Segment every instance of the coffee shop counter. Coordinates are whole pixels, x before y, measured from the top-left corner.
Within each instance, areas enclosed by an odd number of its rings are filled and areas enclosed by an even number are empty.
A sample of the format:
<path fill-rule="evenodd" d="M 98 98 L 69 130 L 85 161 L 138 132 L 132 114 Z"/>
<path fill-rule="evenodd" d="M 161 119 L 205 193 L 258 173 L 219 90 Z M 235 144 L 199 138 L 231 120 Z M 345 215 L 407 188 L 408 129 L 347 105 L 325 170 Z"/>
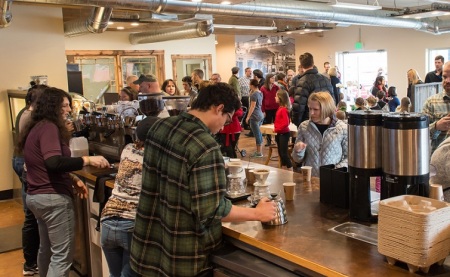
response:
<path fill-rule="evenodd" d="M 313 178 L 311 182 L 304 182 L 292 172 L 272 167 L 254 163 L 249 164 L 255 168 L 264 168 L 270 170 L 268 180 L 271 192 L 280 192 L 284 200 L 282 182 L 297 182 L 294 201 L 285 201 L 288 222 L 284 225 L 276 226 L 263 225 L 259 222 L 229 223 L 223 223 L 224 239 L 236 247 L 279 266 L 301 276 L 398 276 L 419 276 L 426 275 L 421 272 L 414 274 L 409 272 L 406 264 L 398 263 L 394 266 L 389 265 L 384 256 L 378 253 L 376 246 L 329 231 L 331 227 L 350 221 L 347 210 L 337 208 L 320 203 L 319 198 L 319 178 Z M 433 265 L 430 269 L 427 276 L 450 276 L 450 267 Z M 76 172 L 76 173 L 95 183 L 96 176 L 101 170 L 88 167 Z M 243 206 L 249 206 L 247 199 L 234 203 Z M 247 192 L 253 192 L 253 186 L 247 186 Z M 113 181 L 108 181 L 107 186 L 113 187 Z M 243 166 L 248 166 L 246 161 Z M 250 263 L 247 267 L 253 267 Z"/>

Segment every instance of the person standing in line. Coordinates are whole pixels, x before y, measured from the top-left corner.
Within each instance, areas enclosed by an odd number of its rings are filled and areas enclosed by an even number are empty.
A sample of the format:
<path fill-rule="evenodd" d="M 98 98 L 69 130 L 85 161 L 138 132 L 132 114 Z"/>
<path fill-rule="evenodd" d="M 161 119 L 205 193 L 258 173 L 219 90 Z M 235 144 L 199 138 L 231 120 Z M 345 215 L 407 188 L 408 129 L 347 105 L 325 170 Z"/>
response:
<path fill-rule="evenodd" d="M 261 126 L 264 119 L 264 115 L 261 108 L 262 106 L 263 96 L 261 92 L 259 91 L 258 87 L 259 83 L 256 79 L 250 80 L 250 107 L 246 117 L 246 121 L 250 126 L 255 138 L 256 144 L 256 152 L 251 156 L 254 157 L 259 158 L 263 157 L 262 150 L 262 135 L 260 130 L 260 126 Z"/>
<path fill-rule="evenodd" d="M 119 100 L 122 101 L 130 101 L 137 100 L 137 92 L 136 92 L 129 87 L 125 87 L 120 91 L 119 96 Z"/>
<path fill-rule="evenodd" d="M 138 80 L 134 81 L 134 84 L 138 84 L 140 88 L 140 92 L 144 94 L 150 94 L 153 96 L 162 98 L 163 94 L 164 95 L 162 91 L 158 81 L 155 76 L 151 75 L 141 75 Z M 162 118 L 169 117 L 170 115 L 166 107 L 164 107 L 163 111 L 160 113 L 158 117 Z"/>
<path fill-rule="evenodd" d="M 340 89 L 337 85 L 341 83 L 340 79 L 337 76 L 337 72 L 336 67 L 331 67 L 328 71 L 329 76 L 330 80 L 333 90 L 333 94 L 336 102 L 334 103 L 337 104 L 340 100 Z"/>
<path fill-rule="evenodd" d="M 329 70 L 331 67 L 330 63 L 328 62 L 324 62 L 323 67 L 324 65 L 324 72 L 322 72 L 322 75 L 326 76 L 324 77 L 330 78 L 329 71 Z"/>
<path fill-rule="evenodd" d="M 144 142 L 149 129 L 159 118 L 155 116 L 148 116 L 144 120 L 140 121 L 136 129 L 137 141 L 126 145 L 121 154 L 119 169 L 114 182 L 114 188 L 111 195 L 102 211 L 101 218 L 101 246 L 108 265 L 110 277 L 130 277 L 137 276 L 135 272 L 131 269 L 129 264 L 131 243 L 139 197 L 141 191 L 142 181 L 142 171 L 144 148 Z"/>
<path fill-rule="evenodd" d="M 161 87 L 162 92 L 167 96 L 177 96 L 181 95 L 181 94 L 175 82 L 171 79 L 168 79 L 164 81 Z"/>
<path fill-rule="evenodd" d="M 319 177 L 320 170 L 320 166 L 324 165 L 333 164 L 338 168 L 348 166 L 348 137 L 347 124 L 336 118 L 335 113 L 336 108 L 334 100 L 328 92 L 318 92 L 311 94 L 308 100 L 310 119 L 305 121 L 300 124 L 297 137 L 292 154 L 294 161 L 307 166 L 312 166 L 312 176 Z"/>
<path fill-rule="evenodd" d="M 242 128 L 240 122 L 239 118 L 242 118 L 243 114 L 242 108 L 238 108 L 240 109 L 236 110 L 232 118 L 232 120 L 229 125 L 225 125 L 219 133 L 219 138 L 221 146 L 221 152 L 230 158 L 237 158 L 236 149 L 239 139 Z"/>
<path fill-rule="evenodd" d="M 265 82 L 265 80 L 263 72 L 259 69 L 256 69 L 254 70 L 253 71 L 254 80 L 255 78 L 258 82 L 258 89 L 261 89 Z"/>
<path fill-rule="evenodd" d="M 297 82 L 304 73 L 304 71 L 300 63 L 297 68 L 298 71 L 297 72 L 298 74 L 293 77 L 290 83 L 289 92 L 290 96 L 292 94 L 294 94 L 294 92 L 292 88 L 296 86 Z"/>
<path fill-rule="evenodd" d="M 181 94 L 186 96 L 190 96 L 190 100 L 188 104 L 188 107 L 190 107 L 192 103 L 195 99 L 198 93 L 198 92 L 195 87 L 195 86 L 192 85 L 192 80 L 190 76 L 186 76 L 182 78 L 183 92 L 182 90 Z"/>
<path fill-rule="evenodd" d="M 391 97 L 388 92 L 386 86 L 386 81 L 384 76 L 377 76 L 372 88 L 371 94 L 376 97 L 377 93 L 381 90 L 385 92 L 386 97 Z"/>
<path fill-rule="evenodd" d="M 299 56 L 300 64 L 304 71 L 303 75 L 299 79 L 295 84 L 295 87 L 291 88 L 293 91 L 294 98 L 294 102 L 292 108 L 292 121 L 297 127 L 302 122 L 309 118 L 309 112 L 307 103 L 310 94 L 314 92 L 321 91 L 329 91 L 330 95 L 334 98 L 333 93 L 333 89 L 330 80 L 326 77 L 318 72 L 317 68 L 315 68 L 313 55 L 307 52 Z"/>
<path fill-rule="evenodd" d="M 426 77 L 425 78 L 425 83 L 443 82 L 443 71 L 444 57 L 440 55 L 439 55 L 435 57 L 435 70 L 427 73 Z"/>
<path fill-rule="evenodd" d="M 216 84 L 220 82 L 221 82 L 221 77 L 219 73 L 213 73 L 210 78 L 210 80 L 209 78 L 210 84 Z"/>
<path fill-rule="evenodd" d="M 265 82 L 262 88 L 261 86 L 261 91 L 263 95 L 263 100 L 261 109 L 265 116 L 264 120 L 264 124 L 272 124 L 274 121 L 276 112 L 279 106 L 276 100 L 276 96 L 278 89 L 279 91 L 279 86 L 275 82 L 275 74 L 267 74 Z M 267 142 L 265 146 L 270 146 L 272 143 L 271 135 L 266 135 Z"/>
<path fill-rule="evenodd" d="M 241 93 L 238 79 L 239 67 L 233 67 L 231 70 L 232 74 L 228 81 L 228 83 L 235 91 L 239 98 L 240 100 L 241 98 Z"/>
<path fill-rule="evenodd" d="M 435 152 L 434 151 L 447 136 L 447 134 L 450 130 L 450 66 L 450 62 L 446 62 L 443 67 L 443 71 L 442 76 L 443 91 L 429 97 L 424 104 L 422 112 L 429 117 L 429 128 L 431 144 L 431 153 Z"/>
<path fill-rule="evenodd" d="M 131 88 L 134 92 L 136 94 L 138 93 L 139 89 L 139 85 L 133 83 L 139 78 L 135 75 L 129 75 L 126 79 L 126 86 Z"/>
<path fill-rule="evenodd" d="M 290 127 L 289 129 L 290 121 L 290 116 L 289 116 L 291 105 L 288 93 L 284 90 L 281 89 L 277 91 L 276 97 L 276 101 L 279 105 L 279 108 L 277 110 L 274 123 L 274 131 L 276 134 L 275 139 L 277 144 L 278 154 L 281 161 L 281 167 L 286 166 L 287 169 L 291 169 L 292 165 L 291 159 L 289 158 L 288 147 L 289 142 L 291 138 Z"/>
<path fill-rule="evenodd" d="M 22 203 L 25 217 L 22 230 L 22 248 L 25 261 L 23 268 L 23 276 L 32 276 L 38 273 L 37 259 L 39 247 L 39 231 L 37 222 L 35 216 L 27 206 L 26 203 L 26 196 L 27 190 L 26 175 L 24 175 L 24 160 L 23 153 L 18 152 L 15 148 L 13 159 L 13 168 L 22 184 Z M 28 91 L 25 99 L 26 103 L 26 107 L 20 111 L 16 118 L 15 125 L 16 136 L 15 140 L 18 140 L 22 131 L 31 120 L 31 112 L 36 104 L 37 100 L 42 93 L 49 86 L 43 85 L 37 85 L 33 82 L 32 86 Z"/>
<path fill-rule="evenodd" d="M 392 86 L 388 89 L 389 100 L 388 104 L 390 113 L 391 112 L 395 112 L 397 108 L 400 105 L 400 101 L 398 97 L 397 98 L 396 87 Z"/>
<path fill-rule="evenodd" d="M 225 198 L 226 188 L 225 164 L 218 144 L 212 135 L 218 133 L 222 127 L 231 121 L 235 110 L 241 108 L 240 100 L 234 91 L 228 84 L 220 83 L 202 88 L 190 110 L 179 115 L 157 121 L 147 134 L 144 147 L 142 187 L 138 205 L 131 249 L 130 263 L 133 270 L 138 274 L 144 276 L 214 276 L 210 262 L 212 253 L 222 244 L 222 222 L 269 221 L 276 217 L 275 203 L 264 197 L 255 208 L 250 208 L 233 205 L 230 200 Z"/>
<path fill-rule="evenodd" d="M 203 79 L 204 77 L 204 71 L 201 69 L 197 68 L 192 71 L 191 76 L 192 81 L 194 88 L 195 86 L 198 92 L 203 88 L 209 85 L 209 82 Z"/>
<path fill-rule="evenodd" d="M 19 136 L 18 151 L 23 151 L 27 170 L 27 175 L 26 179 L 28 186 L 26 201 L 27 206 L 34 214 L 38 222 L 40 241 L 38 260 L 39 276 L 69 276 L 70 268 L 72 264 L 74 248 L 74 238 L 75 220 L 73 199 L 74 189 L 80 198 L 87 198 L 87 189 L 84 183 L 77 177 L 68 173 L 80 169 L 84 166 L 90 165 L 101 168 L 109 167 L 108 161 L 102 156 L 71 157 L 69 142 L 71 135 L 66 125 L 67 117 L 71 111 L 68 92 L 55 88 L 46 88 L 38 99 L 36 105 L 31 114 L 31 121 Z"/>
<path fill-rule="evenodd" d="M 410 98 L 411 98 L 412 93 L 412 86 L 417 84 L 421 84 L 423 83 L 420 78 L 420 77 L 415 69 L 411 69 L 407 71 L 408 86 L 407 91 L 407 97 Z"/>
<path fill-rule="evenodd" d="M 249 100 L 250 86 L 249 86 L 252 74 L 252 70 L 250 67 L 246 67 L 248 68 L 245 68 L 244 76 L 238 79 L 241 93 L 241 100 L 242 106 L 246 107 L 248 113 L 249 105 Z M 250 129 L 248 125 L 244 120 L 243 124 L 243 128 L 247 130 Z"/>

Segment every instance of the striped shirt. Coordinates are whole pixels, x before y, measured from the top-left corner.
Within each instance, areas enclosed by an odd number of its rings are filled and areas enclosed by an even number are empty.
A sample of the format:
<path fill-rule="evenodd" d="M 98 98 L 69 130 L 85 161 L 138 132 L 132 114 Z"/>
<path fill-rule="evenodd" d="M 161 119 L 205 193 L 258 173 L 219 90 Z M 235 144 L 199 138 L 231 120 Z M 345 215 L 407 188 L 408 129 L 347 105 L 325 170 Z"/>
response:
<path fill-rule="evenodd" d="M 443 92 L 430 96 L 426 101 L 423 107 L 423 114 L 427 115 L 429 119 L 430 125 L 429 123 L 429 128 L 431 143 L 431 154 L 437 148 L 442 141 L 444 141 L 447 136 L 447 132 L 443 132 L 436 129 L 436 122 L 442 118 L 450 114 L 450 98 L 443 90 Z"/>
<path fill-rule="evenodd" d="M 229 214 L 232 205 L 230 201 L 224 198 L 226 187 L 226 179 L 223 159 L 219 146 L 202 121 L 187 112 L 156 122 L 150 130 L 145 143 L 142 189 L 138 207 L 131 249 L 131 266 L 139 274 L 146 276 L 194 276 L 209 268 L 209 255 L 220 245 L 222 238 L 221 219 Z"/>

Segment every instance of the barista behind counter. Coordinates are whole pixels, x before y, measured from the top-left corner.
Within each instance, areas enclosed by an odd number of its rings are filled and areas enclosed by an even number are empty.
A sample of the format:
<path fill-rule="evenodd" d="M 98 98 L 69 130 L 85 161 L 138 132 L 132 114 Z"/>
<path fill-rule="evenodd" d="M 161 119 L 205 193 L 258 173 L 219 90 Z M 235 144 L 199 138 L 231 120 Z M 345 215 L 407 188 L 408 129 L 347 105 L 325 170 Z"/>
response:
<path fill-rule="evenodd" d="M 157 96 L 161 95 L 161 98 L 164 94 L 161 92 L 159 83 L 155 76 L 151 75 L 140 75 L 139 79 L 133 82 L 134 84 L 138 84 L 139 85 L 139 89 L 138 100 L 141 101 L 147 99 L 146 96 Z M 159 115 L 158 117 L 163 118 L 169 117 L 170 116 L 165 106 L 162 111 Z M 145 110 L 142 112 L 146 114 Z"/>

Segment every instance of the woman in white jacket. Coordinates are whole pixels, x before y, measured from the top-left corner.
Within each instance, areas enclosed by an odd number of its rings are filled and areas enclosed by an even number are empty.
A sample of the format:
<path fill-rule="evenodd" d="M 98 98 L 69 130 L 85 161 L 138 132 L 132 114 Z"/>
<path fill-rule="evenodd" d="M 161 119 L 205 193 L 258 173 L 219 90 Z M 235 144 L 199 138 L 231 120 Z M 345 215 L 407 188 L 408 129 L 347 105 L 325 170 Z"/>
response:
<path fill-rule="evenodd" d="M 347 167 L 348 163 L 348 137 L 347 124 L 336 118 L 335 113 L 336 107 L 333 98 L 329 92 L 318 92 L 310 94 L 308 104 L 310 119 L 303 122 L 299 125 L 297 138 L 292 155 L 293 159 L 298 163 L 302 163 L 303 165 L 312 166 L 312 176 L 318 177 L 320 166 L 330 164 L 334 164 L 338 167 Z"/>

